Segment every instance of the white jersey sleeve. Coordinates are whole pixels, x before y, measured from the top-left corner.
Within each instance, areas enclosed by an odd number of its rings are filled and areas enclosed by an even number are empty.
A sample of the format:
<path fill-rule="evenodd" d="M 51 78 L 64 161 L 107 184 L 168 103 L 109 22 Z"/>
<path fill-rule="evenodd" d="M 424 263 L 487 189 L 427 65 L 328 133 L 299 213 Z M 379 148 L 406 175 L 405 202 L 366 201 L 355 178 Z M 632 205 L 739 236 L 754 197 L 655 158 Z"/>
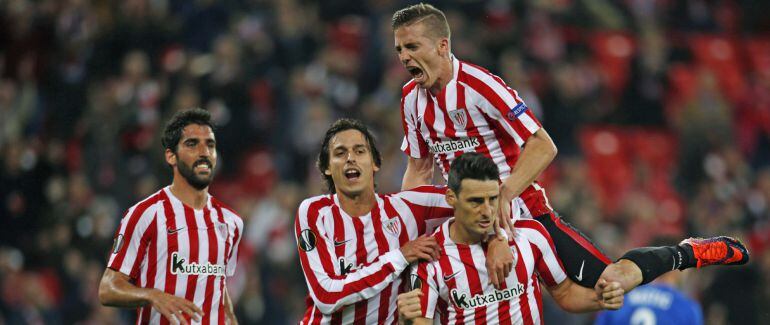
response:
<path fill-rule="evenodd" d="M 136 279 L 141 266 L 146 263 L 145 258 L 148 245 L 157 235 L 157 231 L 155 226 L 157 210 L 158 211 L 157 198 L 153 196 L 137 204 L 130 208 L 121 220 L 120 225 L 114 239 L 113 247 L 108 264 L 109 268 L 127 275 L 132 279 Z"/>

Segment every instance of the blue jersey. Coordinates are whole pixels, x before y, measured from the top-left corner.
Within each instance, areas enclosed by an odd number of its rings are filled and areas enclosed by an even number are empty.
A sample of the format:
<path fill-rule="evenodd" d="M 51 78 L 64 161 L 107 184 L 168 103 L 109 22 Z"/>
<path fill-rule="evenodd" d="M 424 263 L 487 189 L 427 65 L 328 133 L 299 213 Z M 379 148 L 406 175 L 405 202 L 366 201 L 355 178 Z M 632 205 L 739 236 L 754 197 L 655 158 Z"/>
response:
<path fill-rule="evenodd" d="M 617 325 L 621 324 L 636 325 L 690 325 L 703 325 L 703 315 L 700 305 L 695 301 L 670 286 L 659 284 L 650 284 L 636 289 L 625 295 L 623 307 L 616 311 L 605 311 L 599 314 L 594 325 Z"/>

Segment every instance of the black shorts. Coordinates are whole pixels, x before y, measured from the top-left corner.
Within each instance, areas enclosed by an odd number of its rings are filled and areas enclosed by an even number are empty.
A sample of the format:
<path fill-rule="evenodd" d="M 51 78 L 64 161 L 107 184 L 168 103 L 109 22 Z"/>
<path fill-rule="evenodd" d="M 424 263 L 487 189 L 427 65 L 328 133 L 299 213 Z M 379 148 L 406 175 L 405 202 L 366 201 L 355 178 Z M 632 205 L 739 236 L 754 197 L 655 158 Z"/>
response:
<path fill-rule="evenodd" d="M 593 288 L 604 270 L 611 261 L 589 238 L 554 212 L 535 217 L 533 218 L 543 224 L 551 236 L 556 248 L 556 252 L 563 264 L 568 276 L 576 283 L 584 287 Z"/>

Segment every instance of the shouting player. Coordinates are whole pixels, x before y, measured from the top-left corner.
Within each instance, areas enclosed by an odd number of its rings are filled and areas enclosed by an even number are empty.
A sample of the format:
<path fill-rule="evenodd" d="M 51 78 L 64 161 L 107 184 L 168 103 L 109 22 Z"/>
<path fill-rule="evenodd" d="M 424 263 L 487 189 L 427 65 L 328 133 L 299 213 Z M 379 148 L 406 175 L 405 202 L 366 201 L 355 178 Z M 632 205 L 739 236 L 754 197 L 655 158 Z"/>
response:
<path fill-rule="evenodd" d="M 402 122 L 405 134 L 402 149 L 409 157 L 402 190 L 432 182 L 434 160 L 446 178 L 452 161 L 466 152 L 476 152 L 491 158 L 500 170 L 500 223 L 511 232 L 511 211 L 516 216 L 521 209 L 525 217 L 534 218 L 544 225 L 555 243 L 557 252 L 571 279 L 585 287 L 594 287 L 600 277 L 621 282 L 625 292 L 650 281 L 667 271 L 697 266 L 743 264 L 748 261 L 748 252 L 740 242 L 728 237 L 705 239 L 689 239 L 676 246 L 643 248 L 630 251 L 614 263 L 596 248 L 588 238 L 567 223 L 553 211 L 543 189 L 535 180 L 556 155 L 557 149 L 550 137 L 520 97 L 497 76 L 480 67 L 457 59 L 451 52 L 450 29 L 443 12 L 428 4 L 418 4 L 396 11 L 392 20 L 396 51 L 400 61 L 413 77 L 403 88 L 401 102 Z M 496 277 L 491 277 L 495 284 L 500 280 Z"/>
<path fill-rule="evenodd" d="M 406 319 L 413 319 L 414 324 L 431 324 L 435 315 L 440 315 L 438 321 L 442 324 L 480 324 L 542 324 L 542 311 L 540 280 L 544 283 L 556 302 L 564 309 L 570 312 L 586 312 L 604 309 L 619 309 L 623 304 L 623 292 L 618 282 L 607 283 L 600 282 L 598 292 L 578 285 L 569 279 L 555 253 L 553 243 L 549 234 L 539 222 L 531 219 L 521 219 L 514 223 L 514 235 L 509 242 L 511 252 L 517 257 L 513 272 L 505 278 L 500 289 L 493 288 L 488 279 L 488 274 L 483 263 L 487 247 L 481 240 L 498 215 L 497 211 L 499 204 L 499 173 L 497 165 L 489 158 L 475 153 L 469 153 L 455 159 L 450 166 L 446 200 L 454 210 L 453 218 L 445 222 L 433 235 L 442 246 L 442 254 L 436 261 L 422 262 L 413 270 L 413 286 L 418 287 L 419 294 L 409 293 L 419 300 L 419 308 L 408 310 L 413 304 L 403 303 L 399 297 L 399 312 Z"/>
<path fill-rule="evenodd" d="M 99 298 L 102 305 L 137 309 L 137 324 L 237 324 L 233 311 L 233 306 L 226 289 L 225 278 L 234 274 L 243 224 L 239 216 L 210 195 L 207 190 L 213 178 L 217 162 L 216 142 L 209 112 L 201 109 L 194 109 L 179 112 L 169 121 L 164 130 L 162 139 L 166 161 L 173 171 L 173 183 L 130 208 L 121 221 L 107 267 L 99 286 Z"/>

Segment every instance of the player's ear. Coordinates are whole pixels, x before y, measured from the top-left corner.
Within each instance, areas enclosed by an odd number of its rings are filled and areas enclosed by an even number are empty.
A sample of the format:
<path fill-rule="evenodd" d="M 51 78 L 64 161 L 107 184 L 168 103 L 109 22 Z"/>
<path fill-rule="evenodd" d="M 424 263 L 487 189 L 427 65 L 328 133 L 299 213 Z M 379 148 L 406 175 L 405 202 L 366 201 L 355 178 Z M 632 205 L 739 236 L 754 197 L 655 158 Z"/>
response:
<path fill-rule="evenodd" d="M 438 46 L 437 48 L 440 56 L 448 56 L 450 51 L 449 44 L 449 39 L 444 37 L 439 39 Z"/>
<path fill-rule="evenodd" d="M 457 194 L 451 189 L 447 189 L 446 193 L 445 194 L 445 198 L 447 202 L 450 206 L 454 207 L 457 201 Z"/>
<path fill-rule="evenodd" d="M 174 166 L 177 164 L 177 155 L 170 149 L 166 149 L 165 152 L 165 157 L 166 161 L 169 165 Z"/>
<path fill-rule="evenodd" d="M 331 172 L 330 169 L 326 168 L 328 169 L 324 170 L 324 175 L 329 176 L 331 176 Z"/>

